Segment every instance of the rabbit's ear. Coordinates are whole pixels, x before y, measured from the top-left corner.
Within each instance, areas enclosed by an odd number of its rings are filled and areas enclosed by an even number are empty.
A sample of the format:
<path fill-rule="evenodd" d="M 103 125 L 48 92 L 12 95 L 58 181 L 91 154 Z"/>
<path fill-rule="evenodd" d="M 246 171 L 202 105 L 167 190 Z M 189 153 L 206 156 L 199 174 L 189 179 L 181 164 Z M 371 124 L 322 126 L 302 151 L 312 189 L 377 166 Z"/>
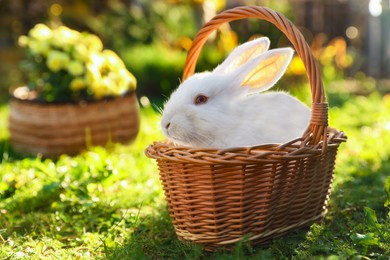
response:
<path fill-rule="evenodd" d="M 214 69 L 214 72 L 219 73 L 227 73 L 231 72 L 243 64 L 247 62 L 251 59 L 267 51 L 270 45 L 270 40 L 266 37 L 263 37 L 247 42 L 241 45 L 234 49 L 224 61 L 224 62 Z"/>
<path fill-rule="evenodd" d="M 240 85 L 243 87 L 248 87 L 249 92 L 252 93 L 261 92 L 267 90 L 273 86 L 282 76 L 285 72 L 292 58 L 294 53 L 293 49 L 289 48 L 277 48 L 269 51 L 251 60 L 237 69 L 235 73 L 237 73 L 235 76 L 240 79 Z"/>

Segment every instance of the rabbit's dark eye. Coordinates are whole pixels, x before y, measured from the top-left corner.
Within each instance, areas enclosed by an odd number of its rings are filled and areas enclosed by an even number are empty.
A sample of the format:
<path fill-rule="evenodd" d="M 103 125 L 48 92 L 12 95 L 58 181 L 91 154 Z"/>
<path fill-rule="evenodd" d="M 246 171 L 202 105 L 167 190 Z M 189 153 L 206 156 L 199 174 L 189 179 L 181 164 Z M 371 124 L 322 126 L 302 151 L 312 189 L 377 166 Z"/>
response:
<path fill-rule="evenodd" d="M 208 97 L 202 94 L 200 94 L 196 96 L 194 100 L 194 103 L 197 105 L 203 104 L 207 102 L 208 101 Z"/>

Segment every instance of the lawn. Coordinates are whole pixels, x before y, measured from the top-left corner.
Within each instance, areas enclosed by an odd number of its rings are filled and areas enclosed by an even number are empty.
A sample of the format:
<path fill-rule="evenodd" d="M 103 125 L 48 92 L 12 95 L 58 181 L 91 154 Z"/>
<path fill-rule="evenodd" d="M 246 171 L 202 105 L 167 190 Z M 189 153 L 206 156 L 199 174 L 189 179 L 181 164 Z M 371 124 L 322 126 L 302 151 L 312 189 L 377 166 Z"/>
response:
<path fill-rule="evenodd" d="M 117 145 L 111 144 L 106 147 L 93 147 L 75 157 L 63 156 L 55 161 L 38 157 L 24 157 L 13 152 L 8 142 L 7 119 L 8 109 L 6 104 L 0 107 L 0 157 L 2 161 L 0 170 L 0 259 L 184 259 L 291 259 L 307 259 L 311 258 L 328 259 L 387 259 L 390 254 L 390 157 L 390 95 L 384 96 L 375 93 L 368 96 L 356 96 L 330 110 L 330 125 L 346 132 L 349 139 L 340 148 L 328 214 L 322 223 L 313 225 L 309 231 L 296 232 L 275 241 L 266 248 L 252 247 L 246 242 L 238 243 L 232 252 L 222 251 L 207 254 L 198 246 L 177 241 L 167 210 L 155 162 L 144 155 L 145 148 L 155 140 L 163 139 L 158 126 L 159 115 L 151 107 L 141 108 L 141 131 L 135 142 L 128 145 Z"/>

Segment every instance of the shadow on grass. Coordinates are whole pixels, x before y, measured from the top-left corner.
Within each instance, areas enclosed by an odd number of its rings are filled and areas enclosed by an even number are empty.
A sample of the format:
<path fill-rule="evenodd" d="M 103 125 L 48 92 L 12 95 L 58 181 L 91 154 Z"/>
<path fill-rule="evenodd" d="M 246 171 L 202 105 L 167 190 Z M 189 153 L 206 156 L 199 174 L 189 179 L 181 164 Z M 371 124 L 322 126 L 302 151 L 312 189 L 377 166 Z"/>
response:
<path fill-rule="evenodd" d="M 301 242 L 297 249 L 296 247 L 294 257 L 307 259 L 313 256 L 328 256 L 335 255 L 343 259 L 347 259 L 360 256 L 373 257 L 377 259 L 388 259 L 387 256 L 390 255 L 390 248 L 386 241 L 375 240 L 357 241 L 352 238 L 357 235 L 365 236 L 365 234 L 371 234 L 375 239 L 379 238 L 379 234 L 378 229 L 372 227 L 371 221 L 367 216 L 365 211 L 366 207 L 372 208 L 376 212 L 379 223 L 388 223 L 379 228 L 390 236 L 390 221 L 387 217 L 387 211 L 384 205 L 386 197 L 384 189 L 385 172 L 378 172 L 375 174 L 363 176 L 355 175 L 350 179 L 338 185 L 333 191 L 329 203 L 327 215 L 322 223 L 313 225 L 307 234 L 305 240 Z"/>
<path fill-rule="evenodd" d="M 115 248 L 110 250 L 106 256 L 110 259 L 179 259 L 184 257 L 188 259 L 198 259 L 202 254 L 201 247 L 196 245 L 179 241 L 176 236 L 174 230 L 168 211 L 165 207 L 160 207 L 157 211 L 159 214 L 145 216 L 140 218 L 134 229 L 134 232 L 129 237 L 126 243 L 120 247 Z"/>
<path fill-rule="evenodd" d="M 177 238 L 167 209 L 165 207 L 160 209 L 160 215 L 149 215 L 142 219 L 135 228 L 135 231 L 128 238 L 127 242 L 120 247 L 110 249 L 106 256 L 110 259 L 203 259 L 248 259 L 249 256 L 252 259 L 268 259 L 292 256 L 294 251 L 305 238 L 306 231 L 302 231 L 294 232 L 287 236 L 279 239 L 267 247 L 252 247 L 250 243 L 246 241 L 239 242 L 234 245 L 234 248 L 226 249 L 221 248 L 215 252 L 207 252 L 203 250 L 201 246 L 190 242 L 181 241 Z"/>

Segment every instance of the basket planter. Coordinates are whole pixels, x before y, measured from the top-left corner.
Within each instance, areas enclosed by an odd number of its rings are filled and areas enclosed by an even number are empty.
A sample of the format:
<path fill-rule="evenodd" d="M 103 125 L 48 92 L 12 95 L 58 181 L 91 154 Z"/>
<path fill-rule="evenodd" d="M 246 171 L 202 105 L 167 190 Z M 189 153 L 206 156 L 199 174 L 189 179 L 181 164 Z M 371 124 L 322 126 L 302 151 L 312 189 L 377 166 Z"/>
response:
<path fill-rule="evenodd" d="M 312 93 L 312 112 L 310 124 L 303 136 L 284 144 L 266 144 L 253 147 L 241 147 L 222 150 L 196 148 L 177 146 L 168 142 L 156 142 L 147 148 L 146 155 L 157 160 L 161 178 L 171 218 L 178 238 L 204 245 L 206 250 L 214 250 L 221 246 L 228 246 L 245 238 L 256 244 L 266 244 L 274 238 L 295 230 L 301 229 L 321 220 L 324 216 L 330 192 L 337 151 L 340 143 L 346 140 L 344 133 L 328 127 L 328 109 L 318 67 L 307 44 L 298 29 L 284 16 L 268 8 L 256 6 L 245 6 L 225 11 L 217 15 L 199 31 L 188 54 L 184 69 L 183 80 L 192 75 L 200 52 L 209 35 L 223 23 L 245 18 L 258 18 L 272 23 L 286 35 L 305 65 Z"/>
<path fill-rule="evenodd" d="M 105 145 L 110 141 L 124 143 L 128 142 L 135 138 L 138 132 L 139 126 L 139 119 L 138 102 L 134 91 L 124 96 L 101 100 L 102 101 L 57 104 L 53 103 L 40 103 L 35 101 L 13 97 L 10 103 L 9 125 L 11 145 L 16 151 L 27 154 L 42 154 L 43 157 L 57 157 L 62 154 L 74 155 L 91 145 Z"/>

